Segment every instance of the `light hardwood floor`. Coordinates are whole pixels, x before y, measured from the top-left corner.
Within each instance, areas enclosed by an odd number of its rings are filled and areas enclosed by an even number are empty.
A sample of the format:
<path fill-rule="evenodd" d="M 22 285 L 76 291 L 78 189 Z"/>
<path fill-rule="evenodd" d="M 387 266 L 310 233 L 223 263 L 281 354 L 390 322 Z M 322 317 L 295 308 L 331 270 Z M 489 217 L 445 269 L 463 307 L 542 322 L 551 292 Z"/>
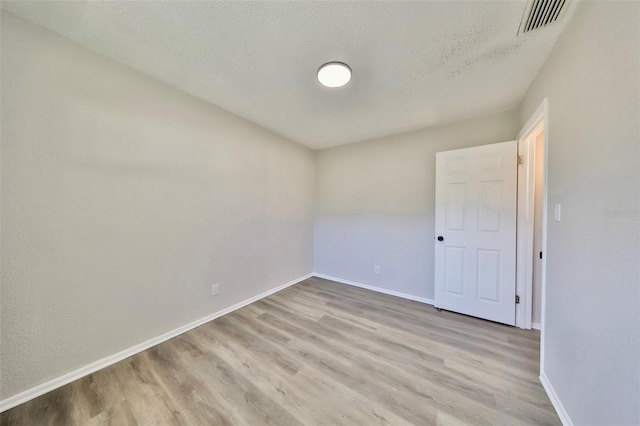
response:
<path fill-rule="evenodd" d="M 447 312 L 438 312 L 430 306 L 316 278 L 312 278 L 1 414 L 1 425 L 136 425 L 192 424 L 309 425 L 504 424 L 561 424 L 538 380 L 539 334 Z"/>

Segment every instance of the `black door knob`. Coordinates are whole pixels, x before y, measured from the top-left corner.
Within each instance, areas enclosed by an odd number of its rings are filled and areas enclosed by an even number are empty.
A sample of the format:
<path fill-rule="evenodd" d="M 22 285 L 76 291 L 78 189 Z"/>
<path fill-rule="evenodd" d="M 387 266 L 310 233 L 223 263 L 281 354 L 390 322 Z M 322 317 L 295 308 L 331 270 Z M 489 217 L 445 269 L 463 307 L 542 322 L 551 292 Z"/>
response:
<path fill-rule="evenodd" d="M 442 236 L 438 236 L 437 239 L 439 241 L 443 241 L 444 239 L 444 237 Z"/>

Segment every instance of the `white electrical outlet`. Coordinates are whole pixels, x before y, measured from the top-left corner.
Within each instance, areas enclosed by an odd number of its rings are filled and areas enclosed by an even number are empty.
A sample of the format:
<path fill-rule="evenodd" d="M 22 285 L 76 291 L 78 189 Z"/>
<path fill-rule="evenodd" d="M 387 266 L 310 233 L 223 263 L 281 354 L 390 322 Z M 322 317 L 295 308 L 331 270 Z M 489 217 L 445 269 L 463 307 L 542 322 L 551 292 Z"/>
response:
<path fill-rule="evenodd" d="M 380 274 L 380 266 L 378 265 L 374 265 L 374 273 L 376 274 Z"/>
<path fill-rule="evenodd" d="M 219 284 L 216 284 L 212 285 L 212 296 L 215 296 L 219 294 Z"/>

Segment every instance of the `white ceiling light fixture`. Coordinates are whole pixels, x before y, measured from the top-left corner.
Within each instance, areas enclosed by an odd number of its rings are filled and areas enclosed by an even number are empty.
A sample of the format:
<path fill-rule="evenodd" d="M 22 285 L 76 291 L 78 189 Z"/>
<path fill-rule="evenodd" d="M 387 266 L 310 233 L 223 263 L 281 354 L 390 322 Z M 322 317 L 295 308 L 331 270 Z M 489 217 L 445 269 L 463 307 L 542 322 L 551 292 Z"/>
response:
<path fill-rule="evenodd" d="M 318 81 L 323 85 L 327 87 L 334 88 L 341 87 L 347 84 L 351 80 L 352 72 L 351 68 L 344 63 L 335 61 L 323 64 L 318 70 L 317 75 Z"/>

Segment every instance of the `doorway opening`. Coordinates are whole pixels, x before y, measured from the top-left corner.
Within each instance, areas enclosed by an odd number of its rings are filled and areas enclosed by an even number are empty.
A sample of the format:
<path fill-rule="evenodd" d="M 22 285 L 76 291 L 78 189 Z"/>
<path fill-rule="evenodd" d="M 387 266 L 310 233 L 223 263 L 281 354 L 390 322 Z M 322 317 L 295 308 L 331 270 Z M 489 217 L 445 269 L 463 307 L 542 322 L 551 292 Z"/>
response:
<path fill-rule="evenodd" d="M 517 293 L 520 297 L 520 303 L 516 307 L 516 326 L 526 329 L 543 329 L 544 317 L 544 298 L 546 253 L 547 201 L 547 160 L 548 144 L 547 105 L 545 99 L 518 136 L 518 152 L 520 165 L 518 172 L 518 195 L 517 264 Z"/>
<path fill-rule="evenodd" d="M 526 329 L 538 328 L 544 338 L 547 207 L 548 118 L 546 98 L 514 141 L 440 152 L 436 153 L 436 180 L 434 298 L 436 308 L 449 310 Z M 541 358 L 544 353 L 544 341 L 541 345 Z"/>

